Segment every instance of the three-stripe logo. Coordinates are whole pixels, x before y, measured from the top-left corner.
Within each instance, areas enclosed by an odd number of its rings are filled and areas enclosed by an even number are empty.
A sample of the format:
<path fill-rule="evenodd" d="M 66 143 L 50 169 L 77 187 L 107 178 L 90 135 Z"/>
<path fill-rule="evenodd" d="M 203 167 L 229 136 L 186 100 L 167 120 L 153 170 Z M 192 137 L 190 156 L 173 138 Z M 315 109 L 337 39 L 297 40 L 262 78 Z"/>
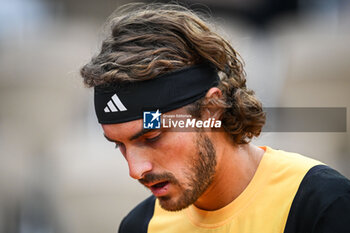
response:
<path fill-rule="evenodd" d="M 104 108 L 104 112 L 108 113 L 109 112 L 115 112 L 122 111 L 126 111 L 127 109 L 120 100 L 116 93 L 114 94 L 108 102 L 106 107 Z"/>

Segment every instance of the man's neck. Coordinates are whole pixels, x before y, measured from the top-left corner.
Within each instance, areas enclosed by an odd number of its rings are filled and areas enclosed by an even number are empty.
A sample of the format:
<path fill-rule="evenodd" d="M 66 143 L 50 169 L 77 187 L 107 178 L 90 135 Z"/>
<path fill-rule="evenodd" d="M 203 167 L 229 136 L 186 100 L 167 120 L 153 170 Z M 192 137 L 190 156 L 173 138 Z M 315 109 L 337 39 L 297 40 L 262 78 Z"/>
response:
<path fill-rule="evenodd" d="M 217 157 L 217 162 L 216 173 L 213 182 L 200 198 L 194 203 L 196 207 L 205 210 L 216 210 L 221 208 L 232 202 L 234 200 L 243 192 L 253 178 L 264 153 L 264 150 L 251 144 L 233 146 L 231 143 L 221 143 L 216 147 Z"/>

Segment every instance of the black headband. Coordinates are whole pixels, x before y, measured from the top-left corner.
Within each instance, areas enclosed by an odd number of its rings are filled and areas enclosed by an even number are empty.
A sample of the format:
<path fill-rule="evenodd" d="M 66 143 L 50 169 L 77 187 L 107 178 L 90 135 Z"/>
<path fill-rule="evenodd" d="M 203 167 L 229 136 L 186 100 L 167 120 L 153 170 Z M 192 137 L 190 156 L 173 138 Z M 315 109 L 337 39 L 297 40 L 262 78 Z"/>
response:
<path fill-rule="evenodd" d="M 219 78 L 216 69 L 208 64 L 202 64 L 161 75 L 149 80 L 131 82 L 107 87 L 105 86 L 96 86 L 94 96 L 95 110 L 99 123 L 104 124 L 113 124 L 131 121 L 143 118 L 143 111 L 146 109 L 158 110 L 163 113 L 182 107 L 195 101 L 205 96 L 206 92 L 213 86 L 217 86 Z"/>

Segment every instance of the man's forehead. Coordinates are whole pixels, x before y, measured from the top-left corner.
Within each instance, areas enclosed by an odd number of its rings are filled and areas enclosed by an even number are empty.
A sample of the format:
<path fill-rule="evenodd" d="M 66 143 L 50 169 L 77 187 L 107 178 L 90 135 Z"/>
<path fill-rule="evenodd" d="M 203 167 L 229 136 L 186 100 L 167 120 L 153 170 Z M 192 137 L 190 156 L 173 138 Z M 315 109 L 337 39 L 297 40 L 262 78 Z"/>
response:
<path fill-rule="evenodd" d="M 130 139 L 132 140 L 139 136 L 140 136 L 150 131 L 152 131 L 152 129 L 144 129 L 143 126 L 143 119 L 137 119 L 139 120 L 135 120 L 127 122 L 122 123 L 110 124 L 101 124 L 102 128 L 103 128 L 105 137 L 116 140 L 119 139 Z M 170 118 L 174 116 L 179 116 L 179 114 L 188 114 L 186 107 L 182 107 L 165 113 L 162 113 L 162 117 L 166 118 Z"/>
<path fill-rule="evenodd" d="M 137 119 L 139 120 L 135 120 L 127 122 L 114 124 L 101 124 L 102 127 L 104 132 L 105 136 L 111 139 L 116 139 L 114 140 L 121 139 L 126 139 L 134 135 L 139 132 L 143 129 L 142 123 L 142 119 Z"/>

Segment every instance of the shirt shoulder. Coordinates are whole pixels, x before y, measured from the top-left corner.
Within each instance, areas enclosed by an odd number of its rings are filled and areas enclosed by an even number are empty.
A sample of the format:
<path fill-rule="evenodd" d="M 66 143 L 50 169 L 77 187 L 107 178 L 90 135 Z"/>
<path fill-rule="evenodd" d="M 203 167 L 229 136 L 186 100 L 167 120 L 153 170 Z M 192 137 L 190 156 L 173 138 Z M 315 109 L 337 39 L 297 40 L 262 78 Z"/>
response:
<path fill-rule="evenodd" d="M 342 216 L 347 216 L 348 219 L 350 215 L 350 181 L 335 170 L 325 165 L 318 165 L 311 168 L 306 174 L 300 184 L 291 206 L 284 233 L 310 233 L 329 232 L 327 231 L 321 231 L 321 229 L 332 228 L 336 226 L 340 229 L 344 229 L 344 231 L 334 231 L 331 233 L 340 232 L 349 232 L 350 222 L 341 220 Z"/>
<path fill-rule="evenodd" d="M 148 227 L 148 225 L 154 214 L 155 198 L 154 196 L 150 196 L 150 197 L 146 199 L 135 207 L 122 221 L 119 227 L 119 229 L 118 233 L 147 233 Z"/>

